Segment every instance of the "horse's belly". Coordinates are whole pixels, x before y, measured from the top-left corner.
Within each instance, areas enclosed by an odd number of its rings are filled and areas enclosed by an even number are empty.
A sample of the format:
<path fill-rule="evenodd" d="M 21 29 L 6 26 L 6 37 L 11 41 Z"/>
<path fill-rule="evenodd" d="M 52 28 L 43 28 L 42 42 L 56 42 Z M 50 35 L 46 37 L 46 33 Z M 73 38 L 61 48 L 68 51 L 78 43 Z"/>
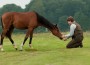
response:
<path fill-rule="evenodd" d="M 27 29 L 27 27 L 21 27 L 15 26 L 16 29 Z"/>
<path fill-rule="evenodd" d="M 29 26 L 22 22 L 23 23 L 20 23 L 16 22 L 15 24 L 14 22 L 14 27 L 18 29 L 27 29 L 28 27 Z"/>

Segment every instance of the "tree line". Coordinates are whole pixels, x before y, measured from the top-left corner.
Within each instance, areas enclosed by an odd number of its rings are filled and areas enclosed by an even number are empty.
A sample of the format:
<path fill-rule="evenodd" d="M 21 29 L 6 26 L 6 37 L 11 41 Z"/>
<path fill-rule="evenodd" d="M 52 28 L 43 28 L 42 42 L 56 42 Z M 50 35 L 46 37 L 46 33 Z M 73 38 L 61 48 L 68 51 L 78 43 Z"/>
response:
<path fill-rule="evenodd" d="M 89 31 L 90 29 L 90 0 L 33 0 L 28 4 L 27 4 L 25 9 L 22 9 L 21 7 L 14 4 L 8 4 L 4 5 L 1 9 L 0 7 L 0 17 L 1 17 L 3 13 L 8 12 L 24 12 L 35 11 L 39 13 L 41 15 L 47 19 L 52 23 L 54 24 L 58 24 L 58 28 L 59 27 L 61 31 L 65 31 L 69 30 L 69 27 L 66 20 L 68 16 L 73 16 L 76 21 L 81 25 L 84 31 Z M 39 32 L 44 32 L 47 30 L 45 29 L 46 28 L 40 27 L 34 31 Z"/>

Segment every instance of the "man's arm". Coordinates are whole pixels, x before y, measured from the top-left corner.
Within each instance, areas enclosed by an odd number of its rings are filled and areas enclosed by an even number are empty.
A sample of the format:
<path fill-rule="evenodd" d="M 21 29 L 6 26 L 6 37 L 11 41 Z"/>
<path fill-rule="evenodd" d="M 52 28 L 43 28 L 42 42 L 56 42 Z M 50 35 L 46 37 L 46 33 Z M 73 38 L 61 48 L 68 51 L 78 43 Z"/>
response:
<path fill-rule="evenodd" d="M 76 27 L 75 23 L 74 25 L 73 23 L 70 27 L 70 33 L 64 36 L 67 38 L 67 39 L 73 36 L 74 35 L 74 31 Z"/>

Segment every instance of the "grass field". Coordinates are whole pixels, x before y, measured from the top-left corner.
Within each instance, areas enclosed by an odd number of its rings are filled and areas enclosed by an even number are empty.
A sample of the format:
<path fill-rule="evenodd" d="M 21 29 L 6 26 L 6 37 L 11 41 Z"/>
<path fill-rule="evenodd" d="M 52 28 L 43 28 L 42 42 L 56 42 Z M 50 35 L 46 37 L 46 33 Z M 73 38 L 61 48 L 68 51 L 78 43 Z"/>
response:
<path fill-rule="evenodd" d="M 5 38 L 4 43 L 4 48 L 5 52 L 0 52 L 0 65 L 90 65 L 90 34 L 88 33 L 84 33 L 84 38 L 85 36 L 83 43 L 84 43 L 84 47 L 83 48 L 71 49 L 66 49 L 66 44 L 71 40 L 69 39 L 68 41 L 64 41 L 60 40 L 56 37 L 54 36 L 50 33 L 41 33 L 39 34 L 34 34 L 33 42 L 32 42 L 34 49 L 30 49 L 28 44 L 29 40 L 26 43 L 24 47 L 24 51 L 16 51 L 13 47 L 11 43 L 10 43 L 8 39 Z M 23 40 L 25 35 L 23 34 L 13 34 L 13 38 L 18 47 L 18 49 Z"/>

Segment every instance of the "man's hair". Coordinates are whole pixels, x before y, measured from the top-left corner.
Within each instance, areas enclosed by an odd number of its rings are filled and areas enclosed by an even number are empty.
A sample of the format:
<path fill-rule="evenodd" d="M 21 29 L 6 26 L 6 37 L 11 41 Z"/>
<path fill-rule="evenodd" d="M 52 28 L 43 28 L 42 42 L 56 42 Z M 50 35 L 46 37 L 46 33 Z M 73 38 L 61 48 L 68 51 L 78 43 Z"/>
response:
<path fill-rule="evenodd" d="M 74 18 L 71 16 L 70 15 L 67 19 L 67 21 L 69 21 L 74 22 Z"/>

